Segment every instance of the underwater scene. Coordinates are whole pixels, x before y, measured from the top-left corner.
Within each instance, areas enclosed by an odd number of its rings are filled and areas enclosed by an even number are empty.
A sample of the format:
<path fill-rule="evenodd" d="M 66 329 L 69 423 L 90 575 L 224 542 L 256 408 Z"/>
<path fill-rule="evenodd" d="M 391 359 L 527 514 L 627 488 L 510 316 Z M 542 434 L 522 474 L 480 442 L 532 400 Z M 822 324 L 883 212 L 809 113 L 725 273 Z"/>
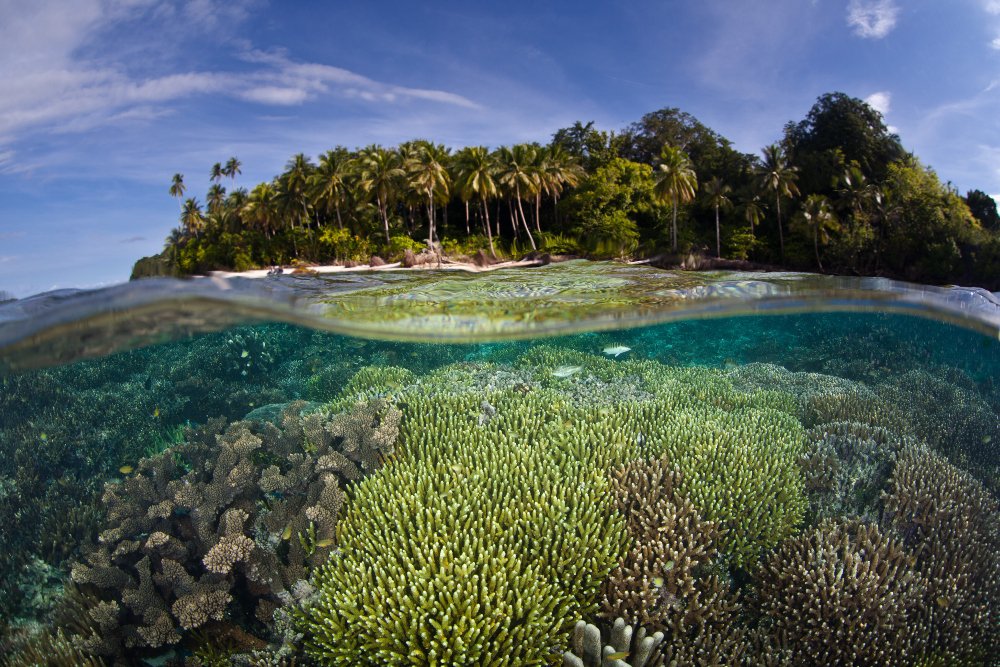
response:
<path fill-rule="evenodd" d="M 293 276 L 242 286 L 154 281 L 0 304 L 0 665 L 308 666 L 313 665 L 542 665 L 638 667 L 700 665 L 998 665 L 1000 652 L 1000 303 L 993 294 L 859 281 L 849 284 L 794 274 L 675 274 L 646 267 L 569 263 L 514 272 Z"/>

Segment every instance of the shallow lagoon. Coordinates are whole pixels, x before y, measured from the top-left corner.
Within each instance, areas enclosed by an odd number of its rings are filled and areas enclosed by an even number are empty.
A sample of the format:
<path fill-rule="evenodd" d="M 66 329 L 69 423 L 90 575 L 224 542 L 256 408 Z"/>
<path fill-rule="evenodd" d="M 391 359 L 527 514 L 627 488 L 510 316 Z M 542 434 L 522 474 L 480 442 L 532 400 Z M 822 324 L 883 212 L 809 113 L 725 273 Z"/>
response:
<path fill-rule="evenodd" d="M 3 638 L 10 664 L 34 664 L 34 655 L 64 656 L 59 664 L 308 664 L 600 664 L 685 664 L 992 664 L 1000 650 L 1000 543 L 997 496 L 1000 486 L 1000 356 L 993 296 L 972 290 L 926 290 L 877 281 L 833 282 L 798 274 L 702 276 L 615 265 L 570 264 L 518 273 L 351 276 L 328 280 L 295 277 L 220 290 L 212 285 L 138 285 L 1 307 L 0 507 Z"/>

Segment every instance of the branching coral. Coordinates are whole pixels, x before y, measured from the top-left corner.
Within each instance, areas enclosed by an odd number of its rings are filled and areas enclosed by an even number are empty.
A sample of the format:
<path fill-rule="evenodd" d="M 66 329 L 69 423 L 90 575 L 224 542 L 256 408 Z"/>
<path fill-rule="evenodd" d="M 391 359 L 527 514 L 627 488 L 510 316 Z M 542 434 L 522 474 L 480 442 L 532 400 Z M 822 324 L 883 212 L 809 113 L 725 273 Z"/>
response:
<path fill-rule="evenodd" d="M 89 609 L 92 630 L 80 637 L 81 645 L 105 655 L 118 655 L 125 647 L 155 647 L 177 643 L 184 632 L 224 618 L 229 613 L 267 623 L 277 605 L 297 599 L 297 583 L 307 578 L 309 568 L 323 562 L 334 546 L 336 520 L 345 498 L 340 485 L 361 475 L 356 462 L 374 466 L 374 443 L 391 450 L 399 418 L 386 418 L 393 408 L 360 403 L 352 413 L 330 417 L 318 414 L 300 415 L 302 405 L 294 402 L 286 408 L 280 428 L 269 422 L 235 422 L 223 431 L 220 419 L 191 434 L 187 445 L 140 463 L 138 471 L 121 484 L 108 486 L 104 499 L 108 509 L 108 527 L 101 533 L 98 547 L 72 568 L 73 581 L 96 596 Z M 344 422 L 354 426 L 346 436 L 337 434 Z M 352 440 L 358 444 L 345 453 L 337 449 Z M 371 415 L 381 415 L 384 421 L 374 425 Z"/>
<path fill-rule="evenodd" d="M 479 407 L 476 395 L 445 400 L 412 395 L 406 398 L 412 419 L 404 423 L 403 449 L 389 465 L 356 487 L 350 507 L 338 527 L 340 550 L 316 576 L 319 599 L 300 614 L 308 652 L 323 664 L 479 664 L 501 660 L 522 665 L 542 664 L 573 618 L 592 609 L 598 585 L 621 555 L 624 537 L 622 521 L 610 510 L 605 483 L 595 468 L 576 459 L 556 443 L 538 447 L 498 428 L 485 433 L 477 423 Z"/>
<path fill-rule="evenodd" d="M 900 455 L 885 500 L 885 521 L 900 534 L 915 557 L 916 568 L 928 583 L 921 612 L 921 620 L 928 638 L 928 652 L 972 664 L 990 664 L 1000 658 L 1000 505 L 976 479 L 954 467 L 937 454 L 919 447 L 909 447 Z"/>
<path fill-rule="evenodd" d="M 882 533 L 877 526 L 856 522 L 843 523 L 827 520 L 812 530 L 786 541 L 765 561 L 760 571 L 758 588 L 760 611 L 766 620 L 770 642 L 766 650 L 783 653 L 792 664 L 857 665 L 910 665 L 923 652 L 926 627 L 920 623 L 920 609 L 924 598 L 925 582 L 910 566 L 911 558 L 897 540 Z"/>
<path fill-rule="evenodd" d="M 670 466 L 666 457 L 652 462 L 633 462 L 611 474 L 611 489 L 617 508 L 625 517 L 632 542 L 623 562 L 611 574 L 602 589 L 601 615 L 608 619 L 621 615 L 627 623 L 636 623 L 667 633 L 663 653 L 683 664 L 695 665 L 737 662 L 746 649 L 742 631 L 733 623 L 740 604 L 719 577 L 706 571 L 710 559 L 717 555 L 717 543 L 721 535 L 715 523 L 701 519 L 692 503 L 679 493 L 681 475 Z"/>

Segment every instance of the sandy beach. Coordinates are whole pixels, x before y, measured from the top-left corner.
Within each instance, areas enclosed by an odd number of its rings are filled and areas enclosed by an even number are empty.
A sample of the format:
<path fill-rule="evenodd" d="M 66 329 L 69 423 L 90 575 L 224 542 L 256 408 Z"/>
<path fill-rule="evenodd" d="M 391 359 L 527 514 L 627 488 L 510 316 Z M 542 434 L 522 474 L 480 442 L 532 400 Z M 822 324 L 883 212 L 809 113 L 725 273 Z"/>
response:
<path fill-rule="evenodd" d="M 448 259 L 443 259 L 439 262 L 431 261 L 410 267 L 403 266 L 402 262 L 388 263 L 375 266 L 368 264 L 363 264 L 350 267 L 341 265 L 325 265 L 291 268 L 284 268 L 283 275 L 302 274 L 327 274 L 353 272 L 405 270 L 449 270 L 473 272 L 483 272 L 498 269 L 541 266 L 552 261 L 547 257 L 543 259 L 528 259 L 499 262 L 485 266 L 481 266 L 475 263 Z M 256 269 L 242 272 L 222 271 L 213 271 L 208 273 L 208 277 L 225 278 L 239 277 L 248 278 L 261 278 L 269 276 L 269 269 Z"/>

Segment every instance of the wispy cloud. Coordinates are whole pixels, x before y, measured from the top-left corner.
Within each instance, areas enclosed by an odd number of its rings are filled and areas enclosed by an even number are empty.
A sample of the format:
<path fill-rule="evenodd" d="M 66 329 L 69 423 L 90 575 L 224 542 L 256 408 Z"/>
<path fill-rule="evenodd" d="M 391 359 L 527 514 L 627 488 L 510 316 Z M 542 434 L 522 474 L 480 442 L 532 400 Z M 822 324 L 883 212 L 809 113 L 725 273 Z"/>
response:
<path fill-rule="evenodd" d="M 119 240 L 123 244 L 128 244 L 146 241 L 148 237 L 142 236 L 134 236 Z"/>
<path fill-rule="evenodd" d="M 170 112 L 171 103 L 195 96 L 220 95 L 264 105 L 284 107 L 299 105 L 329 95 L 376 103 L 392 103 L 415 100 L 474 109 L 479 106 L 467 98 L 448 91 L 408 87 L 379 81 L 327 64 L 294 61 L 283 52 L 243 51 L 240 58 L 252 68 L 227 71 L 187 71 L 140 75 L 129 70 L 129 63 L 116 61 L 113 55 L 103 55 L 100 60 L 79 57 L 111 24 L 129 19 L 129 12 L 150 11 L 150 0 L 38 0 L 17 20 L 0 25 L 0 60 L 11 65 L 0 83 L 0 137 L 9 144 L 30 130 L 80 131 L 124 121 L 149 120 Z M 213 0 L 189 0 L 185 3 L 156 3 L 155 13 L 193 20 L 227 15 Z M 243 4 L 236 2 L 227 11 L 237 20 Z M 11 159 L 12 152 L 0 153 L 0 166 Z"/>
<path fill-rule="evenodd" d="M 847 23 L 858 37 L 878 39 L 885 37 L 892 31 L 896 24 L 900 10 L 893 0 L 851 0 L 848 6 Z"/>

